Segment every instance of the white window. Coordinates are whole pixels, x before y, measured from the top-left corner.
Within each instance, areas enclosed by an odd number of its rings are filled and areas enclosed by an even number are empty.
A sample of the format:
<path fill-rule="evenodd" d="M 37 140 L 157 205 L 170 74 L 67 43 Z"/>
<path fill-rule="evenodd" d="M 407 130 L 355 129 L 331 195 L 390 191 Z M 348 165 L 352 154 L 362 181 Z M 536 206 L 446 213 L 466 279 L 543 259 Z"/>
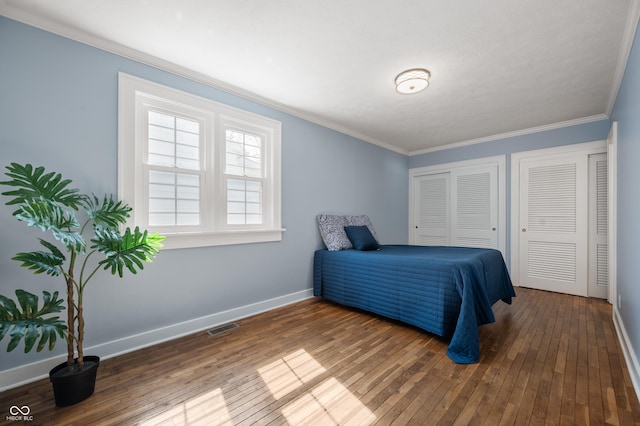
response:
<path fill-rule="evenodd" d="M 165 247 L 174 248 L 275 241 L 281 240 L 282 234 L 280 219 L 280 164 L 281 124 L 273 120 L 121 73 L 119 77 L 119 197 L 133 208 L 129 224 L 160 232 L 167 236 Z"/>

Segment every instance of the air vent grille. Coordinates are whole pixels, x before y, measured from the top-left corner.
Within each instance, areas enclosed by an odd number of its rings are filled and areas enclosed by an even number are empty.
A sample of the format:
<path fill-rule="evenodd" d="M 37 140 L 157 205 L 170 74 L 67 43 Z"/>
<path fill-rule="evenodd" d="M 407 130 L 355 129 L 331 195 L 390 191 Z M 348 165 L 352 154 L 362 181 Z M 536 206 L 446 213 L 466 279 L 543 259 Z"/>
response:
<path fill-rule="evenodd" d="M 209 330 L 206 332 L 210 335 L 215 335 L 234 329 L 240 327 L 235 323 L 230 323 L 228 324 L 224 324 Z"/>

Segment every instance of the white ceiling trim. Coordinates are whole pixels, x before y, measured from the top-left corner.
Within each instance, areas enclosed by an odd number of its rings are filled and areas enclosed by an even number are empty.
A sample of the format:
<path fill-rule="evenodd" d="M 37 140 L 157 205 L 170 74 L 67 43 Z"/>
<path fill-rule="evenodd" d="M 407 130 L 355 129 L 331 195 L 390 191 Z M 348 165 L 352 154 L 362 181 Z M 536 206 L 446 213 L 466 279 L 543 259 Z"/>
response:
<path fill-rule="evenodd" d="M 611 93 L 607 106 L 607 115 L 610 116 L 612 112 L 622 81 L 639 22 L 640 18 L 640 0 L 632 0 L 629 6 L 629 11 L 619 54 Z"/>
<path fill-rule="evenodd" d="M 412 156 L 467 146 L 477 144 L 498 140 L 531 134 L 568 127 L 604 120 L 610 118 L 606 115 L 602 114 L 592 116 L 546 125 L 510 132 L 459 142 L 437 147 L 414 151 L 410 152 L 409 155 Z"/>

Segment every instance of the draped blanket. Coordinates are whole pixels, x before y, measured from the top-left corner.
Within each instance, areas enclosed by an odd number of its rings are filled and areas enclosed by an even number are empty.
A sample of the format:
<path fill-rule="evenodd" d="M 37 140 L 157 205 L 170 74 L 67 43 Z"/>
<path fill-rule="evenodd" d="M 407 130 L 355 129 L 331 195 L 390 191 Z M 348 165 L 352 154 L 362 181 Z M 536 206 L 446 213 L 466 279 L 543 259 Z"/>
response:
<path fill-rule="evenodd" d="M 339 251 L 317 250 L 314 256 L 314 294 L 344 305 L 358 308 L 390 318 L 402 321 L 443 337 L 452 337 L 446 353 L 453 361 L 465 364 L 479 362 L 480 348 L 478 326 L 496 321 L 491 308 L 499 299 L 510 304 L 515 292 L 501 253 L 497 250 L 476 248 L 395 245 L 385 245 L 375 251 L 343 250 Z"/>

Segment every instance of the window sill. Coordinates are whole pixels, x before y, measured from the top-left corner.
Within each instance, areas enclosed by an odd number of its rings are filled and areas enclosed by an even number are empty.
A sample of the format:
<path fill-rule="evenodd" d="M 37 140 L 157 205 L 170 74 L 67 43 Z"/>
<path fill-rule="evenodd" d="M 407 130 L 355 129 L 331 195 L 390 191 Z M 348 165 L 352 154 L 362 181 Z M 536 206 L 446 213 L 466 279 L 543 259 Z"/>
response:
<path fill-rule="evenodd" d="M 217 232 L 185 233 L 162 233 L 166 238 L 163 243 L 164 245 L 163 249 L 176 249 L 215 246 L 258 243 L 269 242 L 276 242 L 282 240 L 282 234 L 286 229 L 277 229 L 251 230 Z"/>

